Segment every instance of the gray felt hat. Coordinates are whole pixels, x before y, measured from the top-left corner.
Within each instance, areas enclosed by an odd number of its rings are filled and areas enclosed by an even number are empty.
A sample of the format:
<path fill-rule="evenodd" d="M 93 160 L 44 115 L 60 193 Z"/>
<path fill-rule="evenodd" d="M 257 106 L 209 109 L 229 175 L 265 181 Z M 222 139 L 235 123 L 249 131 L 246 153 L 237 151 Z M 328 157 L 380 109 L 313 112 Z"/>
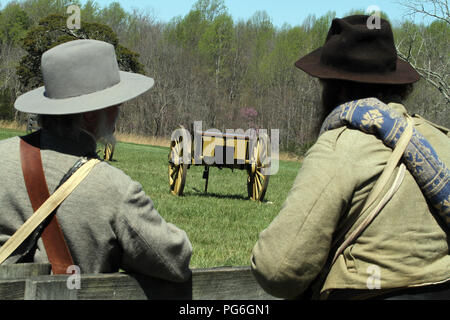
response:
<path fill-rule="evenodd" d="M 117 62 L 114 46 L 106 42 L 95 40 L 75 40 L 57 46 L 45 52 L 41 60 L 41 69 L 45 86 L 21 95 L 15 102 L 15 108 L 20 111 L 28 113 L 56 115 L 74 114 L 98 110 L 123 103 L 140 95 L 152 88 L 154 84 L 154 79 L 138 74 L 120 71 Z"/>

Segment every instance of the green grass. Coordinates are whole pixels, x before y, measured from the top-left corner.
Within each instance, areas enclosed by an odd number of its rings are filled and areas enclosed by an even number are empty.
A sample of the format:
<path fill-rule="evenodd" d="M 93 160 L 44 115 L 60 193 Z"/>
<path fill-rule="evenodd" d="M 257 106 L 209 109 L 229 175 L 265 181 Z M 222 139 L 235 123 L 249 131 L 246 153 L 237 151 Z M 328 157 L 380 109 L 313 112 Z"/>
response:
<path fill-rule="evenodd" d="M 188 170 L 184 196 L 178 197 L 170 194 L 168 180 L 168 148 L 119 142 L 116 146 L 114 158 L 111 164 L 121 169 L 134 179 L 142 184 L 145 191 L 152 199 L 157 210 L 165 220 L 174 224 L 186 231 L 193 245 L 193 254 L 191 262 L 191 268 L 203 268 L 223 266 L 241 266 L 250 264 L 251 251 L 258 238 L 259 233 L 267 227 L 280 210 L 297 174 L 301 163 L 295 162 L 280 161 L 280 169 L 277 175 L 271 176 L 264 202 L 259 203 L 248 200 L 246 185 L 247 171 L 211 168 L 209 177 L 208 194 L 204 193 L 205 181 L 202 177 L 203 167 L 192 167 Z M 0 129 L 0 140 L 23 133 L 11 130 Z"/>
<path fill-rule="evenodd" d="M 0 128 L 0 140 L 1 140 L 16 136 L 22 136 L 26 133 L 25 132 L 17 130 L 10 129 Z"/>

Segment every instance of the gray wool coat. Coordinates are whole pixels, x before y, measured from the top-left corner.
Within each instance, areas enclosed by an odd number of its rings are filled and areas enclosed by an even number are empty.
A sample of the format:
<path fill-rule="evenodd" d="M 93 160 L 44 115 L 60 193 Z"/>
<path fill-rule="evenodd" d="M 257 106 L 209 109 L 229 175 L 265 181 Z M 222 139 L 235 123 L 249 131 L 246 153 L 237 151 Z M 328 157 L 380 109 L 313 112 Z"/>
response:
<path fill-rule="evenodd" d="M 165 221 L 155 208 L 153 202 L 145 193 L 139 183 L 134 181 L 122 171 L 103 161 L 95 167 L 88 176 L 62 204 L 57 211 L 57 216 L 75 264 L 81 269 L 81 273 L 104 273 L 117 272 L 119 268 L 129 272 L 138 273 L 171 281 L 180 282 L 188 280 L 191 275 L 189 264 L 192 252 L 192 246 L 185 232 Z M 4 244 L 8 239 L 33 213 L 24 182 L 21 166 L 19 150 L 19 137 L 0 141 L 0 245 Z M 41 135 L 41 154 L 49 192 L 53 192 L 66 172 L 83 156 L 95 153 L 96 142 L 87 134 L 81 138 L 80 143 L 52 135 L 44 130 Z M 43 242 L 39 238 L 32 262 L 48 262 Z"/>

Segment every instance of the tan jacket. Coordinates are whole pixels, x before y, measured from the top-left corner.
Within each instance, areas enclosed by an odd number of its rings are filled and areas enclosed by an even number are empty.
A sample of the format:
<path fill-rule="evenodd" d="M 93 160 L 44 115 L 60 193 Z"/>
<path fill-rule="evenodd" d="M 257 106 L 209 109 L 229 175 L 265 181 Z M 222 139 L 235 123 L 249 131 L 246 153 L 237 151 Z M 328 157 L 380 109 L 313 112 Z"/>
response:
<path fill-rule="evenodd" d="M 261 233 L 252 255 L 252 269 L 257 280 L 268 293 L 281 298 L 294 298 L 302 294 L 320 272 L 330 252 L 333 236 L 338 228 L 359 214 L 367 197 L 393 151 L 374 136 L 343 127 L 324 133 L 308 152 L 293 186 L 281 211 L 268 228 Z M 421 191 L 411 174 L 407 172 L 404 181 L 395 195 L 359 238 L 342 253 L 333 266 L 321 291 L 333 289 L 385 289 L 432 284 L 450 280 L 450 260 L 448 236 L 432 213 Z M 450 142 L 448 130 L 444 133 L 421 118 L 414 116 L 415 128 L 427 138 L 446 165 L 450 168 Z M 401 113 L 406 110 L 401 104 L 389 104 L 392 108 Z"/>

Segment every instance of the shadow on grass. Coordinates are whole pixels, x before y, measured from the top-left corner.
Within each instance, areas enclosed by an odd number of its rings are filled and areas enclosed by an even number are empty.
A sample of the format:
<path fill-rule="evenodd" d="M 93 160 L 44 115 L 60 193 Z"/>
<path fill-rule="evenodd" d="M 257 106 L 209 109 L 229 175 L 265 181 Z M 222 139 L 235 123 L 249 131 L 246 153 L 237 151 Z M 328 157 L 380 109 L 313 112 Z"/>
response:
<path fill-rule="evenodd" d="M 183 193 L 183 195 L 188 197 L 191 196 L 203 197 L 208 198 L 212 197 L 220 199 L 226 199 L 245 200 L 247 201 L 251 198 L 240 195 L 231 195 L 212 193 L 206 193 L 203 191 L 194 188 L 194 192 L 190 192 L 188 191 Z"/>
<path fill-rule="evenodd" d="M 190 196 L 202 197 L 207 198 L 228 199 L 237 200 L 252 201 L 249 196 L 237 195 L 231 195 L 212 193 L 206 193 L 195 188 L 192 189 L 196 192 L 192 192 L 188 191 L 183 193 L 183 196 L 189 197 Z M 265 199 L 262 201 L 257 202 L 259 203 L 268 203 L 269 201 Z"/>

